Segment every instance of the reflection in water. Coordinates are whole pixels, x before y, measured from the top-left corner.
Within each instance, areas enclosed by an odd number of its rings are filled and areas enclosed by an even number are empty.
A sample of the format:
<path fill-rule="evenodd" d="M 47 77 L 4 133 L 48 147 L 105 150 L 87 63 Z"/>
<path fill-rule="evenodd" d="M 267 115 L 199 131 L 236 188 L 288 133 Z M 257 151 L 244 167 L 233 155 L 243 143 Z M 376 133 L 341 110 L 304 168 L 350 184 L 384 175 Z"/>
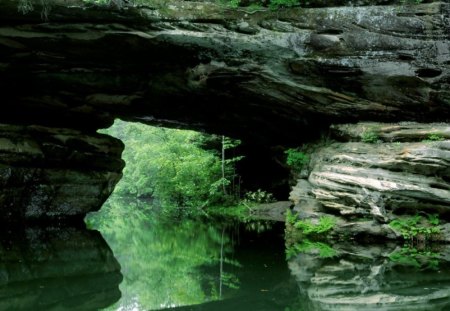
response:
<path fill-rule="evenodd" d="M 450 269 L 449 260 L 450 248 L 441 246 L 434 250 L 419 250 L 412 248 L 401 248 L 394 245 L 363 246 L 349 245 L 344 246 L 334 245 L 340 256 L 333 258 L 321 258 L 319 252 L 300 254 L 289 261 L 289 268 L 297 280 L 301 296 L 306 303 L 302 304 L 302 310 L 446 310 L 450 310 Z"/>
<path fill-rule="evenodd" d="M 120 297 L 118 286 L 122 279 L 120 272 L 120 267 L 106 243 L 98 232 L 75 228 L 54 228 L 30 228 L 20 231 L 16 229 L 12 231 L 5 230 L 1 232 L 0 257 L 0 310 L 97 310 L 105 307 L 117 301 Z"/>
<path fill-rule="evenodd" d="M 327 245 L 323 243 L 304 243 L 295 248 L 304 252 L 290 257 L 287 261 L 284 247 L 283 228 L 262 223 L 234 224 L 223 221 L 162 221 L 149 206 L 121 201 L 113 197 L 99 214 L 89 216 L 88 223 L 101 231 L 121 264 L 125 280 L 121 284 L 122 298 L 107 310 L 164 310 L 169 308 L 182 311 L 246 311 L 385 310 L 450 310 L 450 248 L 426 249 L 402 248 L 395 245 Z"/>
<path fill-rule="evenodd" d="M 107 310 L 157 310 L 189 305 L 194 305 L 215 306 L 206 310 L 225 310 L 220 306 L 231 301 L 258 301 L 259 305 L 276 306 L 265 310 L 278 310 L 287 303 L 283 299 L 290 299 L 295 295 L 286 295 L 289 273 L 284 257 L 282 230 L 269 232 L 270 226 L 264 223 L 253 223 L 244 225 L 226 224 L 222 221 L 217 222 L 184 220 L 179 222 L 160 219 L 155 212 L 148 211 L 149 206 L 142 206 L 112 197 L 97 215 L 90 215 L 87 220 L 89 225 L 99 229 L 113 250 L 121 265 L 124 280 L 120 287 L 122 294 L 122 299 Z M 252 305 L 242 303 L 234 307 L 235 311 L 242 310 L 252 310 Z M 290 286 L 294 291 L 296 286 Z"/>

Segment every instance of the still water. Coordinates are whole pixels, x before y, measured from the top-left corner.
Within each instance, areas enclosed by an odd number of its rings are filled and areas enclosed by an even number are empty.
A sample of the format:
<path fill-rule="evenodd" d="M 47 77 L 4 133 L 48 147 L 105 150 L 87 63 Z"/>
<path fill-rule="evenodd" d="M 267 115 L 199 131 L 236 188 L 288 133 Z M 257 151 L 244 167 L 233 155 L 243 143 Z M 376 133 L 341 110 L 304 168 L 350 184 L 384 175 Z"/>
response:
<path fill-rule="evenodd" d="M 310 248 L 301 253 L 293 253 L 291 248 L 286 251 L 283 224 L 253 221 L 245 223 L 205 218 L 195 221 L 191 220 L 175 221 L 160 217 L 155 207 L 142 202 L 131 202 L 112 197 L 99 213 L 87 217 L 88 228 L 94 229 L 58 227 L 15 229 L 3 228 L 1 234 L 0 259 L 0 310 L 163 310 L 260 311 L 360 310 L 450 310 L 450 247 L 439 245 L 433 248 L 418 249 L 386 244 L 366 246 L 349 244 L 331 245 L 333 252 Z"/>

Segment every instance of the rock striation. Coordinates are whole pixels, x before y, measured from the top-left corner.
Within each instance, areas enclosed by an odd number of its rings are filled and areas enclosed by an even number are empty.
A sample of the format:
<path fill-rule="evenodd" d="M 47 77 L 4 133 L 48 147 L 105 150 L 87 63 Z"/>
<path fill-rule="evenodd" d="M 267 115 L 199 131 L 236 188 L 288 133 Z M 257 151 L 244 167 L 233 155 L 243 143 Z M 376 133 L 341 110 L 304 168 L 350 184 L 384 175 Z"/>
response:
<path fill-rule="evenodd" d="M 450 3 L 438 1 L 416 5 L 401 5 L 283 9 L 275 12 L 262 9 L 255 12 L 244 9 L 235 10 L 211 3 L 175 2 L 163 8 L 148 6 L 133 7 L 97 6 L 78 0 L 55 0 L 43 7 L 40 0 L 31 0 L 34 10 L 24 13 L 18 12 L 18 0 L 5 0 L 0 3 L 0 76 L 3 107 L 0 122 L 34 124 L 90 130 L 108 126 L 116 118 L 153 124 L 204 130 L 267 143 L 289 143 L 313 136 L 318 131 L 333 123 L 357 122 L 361 120 L 388 121 L 447 121 L 450 114 L 450 38 L 449 19 Z"/>
<path fill-rule="evenodd" d="M 176 1 L 163 7 L 152 5 L 133 6 L 97 5 L 81 0 L 1 0 L 0 5 L 0 88 L 2 112 L 0 118 L 1 153 L 15 155 L 1 160 L 3 188 L 0 197 L 6 218 L 57 218 L 67 216 L 81 216 L 88 211 L 98 209 L 111 191 L 120 174 L 119 143 L 96 135 L 97 129 L 109 126 L 116 118 L 155 125 L 203 130 L 239 138 L 256 145 L 291 145 L 316 138 L 331 125 L 364 120 L 390 122 L 405 121 L 448 122 L 450 117 L 450 2 L 430 1 L 416 5 L 403 5 L 396 1 L 376 1 L 379 5 L 345 6 L 348 2 L 335 0 L 329 4 L 344 6 L 326 7 L 324 0 L 311 1 L 310 7 L 272 10 L 233 9 L 206 2 Z M 332 167 L 330 163 L 312 174 L 310 180 L 322 205 L 352 215 L 364 214 L 384 185 L 374 186 L 381 167 L 359 172 L 355 165 L 349 172 L 344 166 Z M 424 207 L 445 211 L 446 180 L 434 183 L 431 174 L 422 193 L 403 185 L 390 197 L 396 209 L 407 208 L 419 200 Z M 351 195 L 343 194 L 347 199 L 368 201 L 358 208 L 340 198 L 334 204 L 318 183 L 337 183 L 336 178 L 347 178 L 349 184 L 361 182 L 361 173 L 373 176 L 370 183 Z M 446 141 L 428 151 L 444 154 L 448 149 Z M 361 162 L 367 161 L 343 147 L 335 152 L 345 153 Z M 438 166 L 420 163 L 413 168 L 430 167 L 442 173 Z M 403 145 L 420 154 L 421 145 Z M 24 136 L 12 143 L 9 135 Z M 390 216 L 380 210 L 381 220 Z M 350 186 L 339 193 L 352 193 Z M 73 139 L 59 138 L 70 134 Z M 45 150 L 47 143 L 55 147 Z M 387 178 L 393 183 L 396 175 Z"/>
<path fill-rule="evenodd" d="M 347 231 L 355 235 L 361 234 L 377 235 L 395 238 L 387 223 L 404 215 L 413 215 L 419 213 L 439 214 L 441 218 L 448 219 L 450 212 L 450 124 L 444 123 L 420 124 L 416 123 L 382 124 L 381 123 L 365 123 L 336 125 L 332 127 L 332 133 L 339 139 L 347 140 L 347 142 L 336 142 L 317 148 L 311 156 L 311 161 L 303 179 L 299 180 L 291 193 L 291 198 L 296 204 L 302 218 L 316 218 L 321 215 L 332 214 L 338 217 L 340 224 L 339 232 L 344 225 Z M 371 142 L 360 142 L 369 136 Z M 439 239 L 448 240 L 448 236 L 442 235 Z"/>

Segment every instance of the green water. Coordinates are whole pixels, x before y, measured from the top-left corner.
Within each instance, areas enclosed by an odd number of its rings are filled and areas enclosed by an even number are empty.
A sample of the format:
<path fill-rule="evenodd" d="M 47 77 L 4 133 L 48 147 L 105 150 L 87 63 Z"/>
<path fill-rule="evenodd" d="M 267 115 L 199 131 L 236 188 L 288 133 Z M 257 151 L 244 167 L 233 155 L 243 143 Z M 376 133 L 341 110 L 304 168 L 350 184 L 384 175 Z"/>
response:
<path fill-rule="evenodd" d="M 124 280 L 120 285 L 122 298 L 106 310 L 155 310 L 217 302 L 256 299 L 281 308 L 295 295 L 295 287 L 291 288 L 293 295 L 286 295 L 286 284 L 291 278 L 285 259 L 283 237 L 283 225 L 264 222 L 251 222 L 244 224 L 222 220 L 205 219 L 199 220 L 168 220 L 161 216 L 145 203 L 127 202 L 123 200 L 110 200 L 100 214 L 89 217 L 88 223 L 100 231 L 112 249 L 122 268 Z M 255 303 L 249 301 L 249 305 L 242 301 L 241 310 L 250 310 Z"/>
<path fill-rule="evenodd" d="M 57 227 L 2 228 L 0 244 L 0 310 L 118 310 L 122 311 L 157 310 L 259 311 L 362 310 L 450 310 L 450 247 L 443 245 L 405 249 L 400 245 L 385 243 L 377 245 L 337 244 L 329 245 L 334 251 L 323 257 L 323 250 L 312 247 L 297 247 L 308 251 L 296 254 L 290 249 L 286 257 L 283 224 L 260 222 L 239 223 L 235 221 L 207 218 L 179 221 L 165 219 L 150 203 L 122 200 L 112 197 L 99 214 L 87 217 L 88 228 Z"/>

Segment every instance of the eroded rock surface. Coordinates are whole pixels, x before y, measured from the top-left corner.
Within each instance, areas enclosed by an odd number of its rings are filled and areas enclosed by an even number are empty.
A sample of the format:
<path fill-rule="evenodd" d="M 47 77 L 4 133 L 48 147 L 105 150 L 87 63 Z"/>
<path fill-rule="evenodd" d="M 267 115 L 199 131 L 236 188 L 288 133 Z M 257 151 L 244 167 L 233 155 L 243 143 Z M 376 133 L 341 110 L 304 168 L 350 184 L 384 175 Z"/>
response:
<path fill-rule="evenodd" d="M 264 142 L 285 143 L 316 135 L 318 129 L 327 128 L 329 124 L 363 120 L 416 120 L 427 121 L 448 120 L 450 114 L 449 67 L 450 54 L 449 3 L 436 1 L 415 5 L 401 5 L 319 8 L 295 8 L 277 11 L 263 10 L 252 11 L 228 9 L 211 3 L 177 2 L 160 9 L 147 6 L 118 8 L 89 5 L 80 0 L 52 1 L 47 22 L 43 22 L 41 1 L 33 0 L 34 10 L 23 14 L 17 10 L 17 0 L 5 0 L 0 3 L 0 73 L 3 108 L 0 121 L 91 129 L 107 126 L 115 117 L 152 124 L 201 129 Z"/>
<path fill-rule="evenodd" d="M 124 164 L 120 157 L 123 149 L 123 144 L 118 140 L 103 134 L 85 134 L 76 130 L 57 128 L 49 128 L 38 126 L 20 126 L 0 125 L 0 190 L 1 220 L 12 221 L 22 219 L 53 219 L 82 218 L 89 211 L 98 209 L 114 189 L 115 184 L 120 180 Z"/>
<path fill-rule="evenodd" d="M 181 1 L 163 7 L 139 6 L 92 5 L 82 0 L 27 1 L 3 0 L 0 4 L 0 65 L 1 123 L 24 126 L 24 135 L 31 145 L 24 148 L 4 140 L 5 155 L 11 147 L 18 160 L 4 159 L 2 182 L 5 186 L 0 198 L 6 217 L 57 217 L 65 215 L 79 215 L 99 207 L 118 179 L 120 171 L 116 151 L 84 151 L 85 141 L 67 147 L 63 141 L 56 141 L 56 147 L 42 155 L 40 150 L 46 143 L 73 128 L 73 136 L 93 137 L 96 130 L 110 125 L 115 118 L 165 126 L 205 130 L 238 138 L 260 145 L 289 145 L 317 137 L 333 123 L 356 122 L 360 120 L 448 122 L 450 114 L 450 25 L 449 20 L 450 2 L 430 1 L 416 5 L 399 5 L 397 1 L 377 1 L 378 6 L 354 6 L 268 10 L 229 9 L 214 3 Z M 314 195 L 330 208 L 354 215 L 364 214 L 373 202 L 378 202 L 376 196 L 388 186 L 376 182 L 380 168 L 368 167 L 364 170 L 331 162 L 313 172 L 310 182 L 314 184 Z M 427 174 L 427 180 L 413 181 L 413 174 L 407 186 L 398 181 L 399 189 L 390 195 L 394 205 L 403 208 L 420 201 L 424 206 L 445 211 L 447 188 Z M 51 134 L 28 137 L 29 125 L 53 128 Z M 368 161 L 357 153 L 337 147 L 327 151 L 355 157 L 354 163 Z M 323 193 L 325 188 L 341 182 L 350 184 L 369 183 L 363 187 L 342 187 L 333 193 Z M 444 142 L 426 151 L 444 154 L 449 146 Z M 440 170 L 438 163 L 431 165 L 420 163 L 413 170 L 425 169 Z M 413 157 L 420 157 L 421 147 L 412 143 Z M 347 198 L 355 202 L 363 201 L 361 209 L 346 203 Z M 397 161 L 403 161 L 411 167 L 414 159 L 406 160 L 397 155 Z M 381 219 L 390 217 L 377 205 Z M 416 191 L 412 184 L 427 186 L 421 191 Z M 370 172 L 373 180 L 366 181 L 362 176 Z M 333 1 L 332 5 L 348 4 L 344 1 Z M 385 180 L 395 181 L 395 172 Z M 325 149 L 320 157 L 330 157 Z M 385 160 L 397 151 L 385 154 Z M 75 158 L 66 154 L 75 151 Z M 9 136 L 8 128 L 1 129 Z M 324 1 L 315 1 L 322 7 Z M 351 4 L 368 4 L 364 1 Z"/>
<path fill-rule="evenodd" d="M 444 218 L 449 218 L 450 211 L 450 124 L 387 124 L 362 123 L 354 125 L 333 126 L 333 130 L 339 138 L 358 140 L 371 130 L 373 143 L 355 142 L 336 142 L 324 147 L 319 147 L 311 156 L 311 161 L 305 179 L 301 179 L 291 193 L 291 198 L 296 204 L 302 218 L 315 218 L 327 214 L 337 215 L 340 230 L 344 227 L 348 232 L 393 237 L 386 224 L 402 215 L 413 215 L 417 213 L 438 213 Z M 440 239 L 449 240 L 448 236 L 442 235 Z M 429 141 L 428 137 L 435 137 Z"/>

